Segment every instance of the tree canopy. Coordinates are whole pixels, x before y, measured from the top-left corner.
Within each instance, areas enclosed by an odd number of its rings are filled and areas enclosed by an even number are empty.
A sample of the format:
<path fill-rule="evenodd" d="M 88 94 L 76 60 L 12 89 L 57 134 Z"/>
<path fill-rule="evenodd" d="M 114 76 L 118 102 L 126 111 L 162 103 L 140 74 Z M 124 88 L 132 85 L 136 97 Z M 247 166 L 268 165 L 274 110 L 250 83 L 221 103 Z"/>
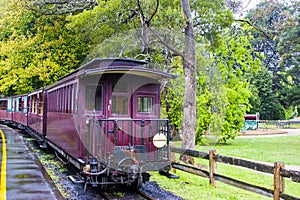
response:
<path fill-rule="evenodd" d="M 256 52 L 261 52 L 264 56 L 260 58 L 271 75 L 272 82 L 270 83 L 272 86 L 273 100 L 268 102 L 274 105 L 262 104 L 258 104 L 252 108 L 264 115 L 265 112 L 275 105 L 276 110 L 282 110 L 279 112 L 274 113 L 271 115 L 267 115 L 262 119 L 282 119 L 286 118 L 285 110 L 289 110 L 289 108 L 298 105 L 297 101 L 294 100 L 300 97 L 298 88 L 299 86 L 299 38 L 300 34 L 299 29 L 299 2 L 297 1 L 289 3 L 275 0 L 265 0 L 252 10 L 246 16 L 253 24 L 257 28 L 253 30 L 254 38 L 252 42 Z M 263 95 L 258 98 L 264 99 Z M 292 96 L 296 97 L 293 100 Z"/>
<path fill-rule="evenodd" d="M 300 93 L 299 88 L 299 29 L 299 2 L 285 4 L 280 1 L 266 0 L 253 9 L 242 19 L 234 19 L 233 12 L 238 12 L 242 1 L 220 0 L 191 1 L 143 0 L 136 1 L 130 0 L 84 1 L 80 0 L 62 1 L 44 0 L 40 1 L 30 0 L 24 1 L 15 0 L 11 1 L 1 1 L 0 38 L 0 92 L 3 96 L 25 93 L 50 84 L 62 76 L 95 57 L 128 57 L 148 61 L 161 70 L 176 74 L 179 78 L 163 84 L 162 101 L 162 114 L 170 119 L 176 133 L 189 133 L 191 137 L 183 134 L 184 138 L 191 142 L 186 148 L 193 148 L 193 142 L 205 142 L 205 134 L 216 134 L 214 140 L 224 142 L 235 137 L 242 127 L 245 113 L 259 112 L 263 119 L 287 119 L 294 107 L 299 106 Z M 192 125 L 183 123 L 194 121 L 191 129 L 181 129 Z M 192 109 L 185 114 L 183 110 L 190 107 Z M 189 119 L 195 115 L 195 119 Z"/>
<path fill-rule="evenodd" d="M 66 28 L 66 21 L 65 16 L 45 16 L 39 13 L 27 9 L 15 1 L 7 5 L 7 9 L 4 13 L 4 17 L 1 22 L 1 32 L 0 36 L 1 40 L 0 53 L 1 57 L 0 62 L 0 92 L 9 95 L 25 93 L 50 84 L 65 74 L 78 67 L 85 56 L 86 52 L 86 46 L 84 42 L 78 39 L 72 30 Z"/>

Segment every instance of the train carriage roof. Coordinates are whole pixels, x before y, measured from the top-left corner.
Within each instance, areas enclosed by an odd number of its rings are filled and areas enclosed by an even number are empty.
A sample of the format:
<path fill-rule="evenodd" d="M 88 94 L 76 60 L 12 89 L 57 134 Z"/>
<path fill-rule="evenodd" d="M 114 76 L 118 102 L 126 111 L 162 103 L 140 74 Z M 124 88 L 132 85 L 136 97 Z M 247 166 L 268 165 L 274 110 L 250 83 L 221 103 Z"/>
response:
<path fill-rule="evenodd" d="M 141 76 L 148 77 L 155 79 L 166 79 L 175 78 L 175 76 L 171 74 L 167 73 L 154 69 L 148 68 L 146 67 L 148 63 L 144 61 L 136 60 L 132 59 L 112 58 L 96 58 L 79 68 L 59 79 L 61 80 L 76 74 L 76 76 L 85 75 L 104 74 L 121 73 L 132 74 Z"/>

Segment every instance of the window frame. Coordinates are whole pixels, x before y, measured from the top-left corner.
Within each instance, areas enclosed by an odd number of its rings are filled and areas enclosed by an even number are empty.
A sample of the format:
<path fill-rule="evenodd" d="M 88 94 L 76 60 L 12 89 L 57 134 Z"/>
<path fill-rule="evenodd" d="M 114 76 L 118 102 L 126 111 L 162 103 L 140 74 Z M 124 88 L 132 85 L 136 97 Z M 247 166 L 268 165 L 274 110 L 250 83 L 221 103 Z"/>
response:
<path fill-rule="evenodd" d="M 155 96 L 153 95 L 138 95 L 136 96 L 137 100 L 137 113 L 140 114 L 153 114 L 155 113 L 154 106 Z M 140 102 L 139 101 L 140 98 L 151 98 L 152 100 L 151 105 L 151 109 L 150 113 L 149 111 L 143 112 L 145 111 L 139 111 Z M 144 102 L 141 103 L 144 104 Z M 148 102 L 147 105 L 148 107 Z"/>
<path fill-rule="evenodd" d="M 159 108 L 160 110 L 160 103 L 157 102 L 159 98 L 157 93 L 153 92 L 149 92 L 141 91 L 140 92 L 136 92 L 133 97 L 134 105 L 133 104 L 134 108 L 133 107 L 135 114 L 134 112 L 134 117 L 137 118 L 158 118 L 160 113 Z M 138 104 L 139 97 L 150 97 L 153 99 L 152 102 L 152 112 L 139 112 L 139 107 L 138 109 L 139 103 Z"/>
<path fill-rule="evenodd" d="M 111 90 L 111 96 L 109 104 L 110 113 L 110 117 L 115 118 L 130 118 L 132 115 L 132 105 L 131 107 L 132 101 L 132 91 L 133 83 L 132 79 L 126 79 L 127 89 L 126 91 L 118 91 L 118 90 L 114 92 L 114 85 L 118 83 L 119 85 L 120 83 L 120 79 L 117 78 L 117 79 L 114 78 L 110 80 L 111 82 L 111 87 L 110 92 Z M 113 113 L 113 98 L 115 97 L 119 97 L 121 96 L 126 97 L 127 99 L 127 113 L 125 114 L 121 114 Z M 121 85 L 123 85 L 122 83 Z"/>
<path fill-rule="evenodd" d="M 0 110 L 6 111 L 8 106 L 7 107 L 8 103 L 8 100 L 0 100 Z"/>
<path fill-rule="evenodd" d="M 114 93 L 116 94 L 112 94 L 111 103 L 111 114 L 112 116 L 116 116 L 129 117 L 130 115 L 130 99 L 128 94 L 122 93 Z M 120 114 L 116 113 L 113 112 L 114 109 L 114 105 L 113 101 L 114 97 L 126 97 L 127 99 L 127 108 L 126 106 L 127 113 L 123 114 L 125 113 Z"/>
<path fill-rule="evenodd" d="M 99 83 L 97 84 L 86 84 L 84 88 L 85 92 L 84 93 L 85 102 L 84 103 L 84 107 L 85 113 L 92 113 L 101 114 L 101 116 L 104 112 L 104 85 L 103 83 Z M 95 90 L 97 91 L 99 86 L 101 86 L 101 90 L 100 103 L 101 103 L 99 107 L 101 109 L 97 110 L 96 107 L 96 95 L 95 93 L 95 98 L 93 98 L 94 109 L 88 109 L 87 106 L 87 87 L 90 86 L 96 86 Z M 73 104 L 75 102 L 74 100 Z M 74 89 L 75 91 L 75 88 Z"/>

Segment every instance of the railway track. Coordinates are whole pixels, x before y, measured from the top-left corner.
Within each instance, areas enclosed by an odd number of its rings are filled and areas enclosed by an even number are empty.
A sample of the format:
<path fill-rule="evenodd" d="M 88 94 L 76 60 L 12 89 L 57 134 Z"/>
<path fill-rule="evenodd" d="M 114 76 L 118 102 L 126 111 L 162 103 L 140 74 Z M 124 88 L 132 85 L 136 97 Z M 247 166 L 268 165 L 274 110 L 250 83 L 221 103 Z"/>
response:
<path fill-rule="evenodd" d="M 158 199 L 157 196 L 157 191 L 149 191 L 148 189 L 148 191 L 142 188 L 141 188 L 136 191 L 125 191 L 123 190 L 122 192 L 114 191 L 116 192 L 109 191 L 111 192 L 101 192 L 102 197 L 108 200 L 153 200 Z M 153 196 L 151 195 L 149 194 L 153 194 Z M 155 196 L 156 194 L 156 198 Z M 171 199 L 173 199 L 172 197 Z"/>
<path fill-rule="evenodd" d="M 155 200 L 156 198 L 151 196 L 148 194 L 140 190 L 139 190 L 135 192 L 119 193 L 108 193 L 104 192 L 100 194 L 104 197 L 102 198 L 104 198 L 108 200 Z"/>
<path fill-rule="evenodd" d="M 137 193 L 143 197 L 149 200 L 154 200 L 157 198 L 153 197 L 152 197 L 148 194 L 142 191 L 138 190 Z"/>
<path fill-rule="evenodd" d="M 25 133 L 25 134 L 20 131 L 16 130 L 19 134 L 23 135 L 26 144 L 35 154 L 39 158 L 47 158 L 47 163 L 41 163 L 44 169 L 48 171 L 50 167 L 53 176 L 57 177 L 57 181 L 52 183 L 61 189 L 67 199 L 76 199 L 80 200 L 95 199 L 124 200 L 146 200 L 163 199 L 182 200 L 182 198 L 176 196 L 169 192 L 164 190 L 155 182 L 147 182 L 143 184 L 142 188 L 135 192 L 128 192 L 123 188 L 114 190 L 110 190 L 107 192 L 100 192 L 95 189 L 89 186 L 86 192 L 83 188 L 83 183 L 79 181 L 76 183 L 69 178 L 71 174 L 77 173 L 71 165 L 72 164 L 67 165 L 65 169 L 62 170 L 57 158 L 51 148 L 41 150 L 38 144 L 33 140 Z"/>

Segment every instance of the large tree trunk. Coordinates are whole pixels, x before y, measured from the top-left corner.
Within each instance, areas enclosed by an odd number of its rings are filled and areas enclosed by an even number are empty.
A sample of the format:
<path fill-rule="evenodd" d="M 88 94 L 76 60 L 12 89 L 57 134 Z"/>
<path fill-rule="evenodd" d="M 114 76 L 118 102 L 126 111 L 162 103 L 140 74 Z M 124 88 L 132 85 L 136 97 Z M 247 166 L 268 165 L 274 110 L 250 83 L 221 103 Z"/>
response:
<path fill-rule="evenodd" d="M 181 5 L 183 12 L 184 17 L 186 21 L 185 34 L 185 48 L 183 65 L 185 78 L 184 108 L 183 125 L 182 129 L 183 133 L 183 137 L 182 148 L 190 149 L 194 149 L 195 145 L 196 123 L 196 65 L 195 44 L 195 40 L 193 28 L 192 16 L 190 8 L 189 0 L 181 0 Z M 189 158 L 183 155 L 180 157 L 184 161 L 193 164 L 195 160 L 191 157 Z"/>

